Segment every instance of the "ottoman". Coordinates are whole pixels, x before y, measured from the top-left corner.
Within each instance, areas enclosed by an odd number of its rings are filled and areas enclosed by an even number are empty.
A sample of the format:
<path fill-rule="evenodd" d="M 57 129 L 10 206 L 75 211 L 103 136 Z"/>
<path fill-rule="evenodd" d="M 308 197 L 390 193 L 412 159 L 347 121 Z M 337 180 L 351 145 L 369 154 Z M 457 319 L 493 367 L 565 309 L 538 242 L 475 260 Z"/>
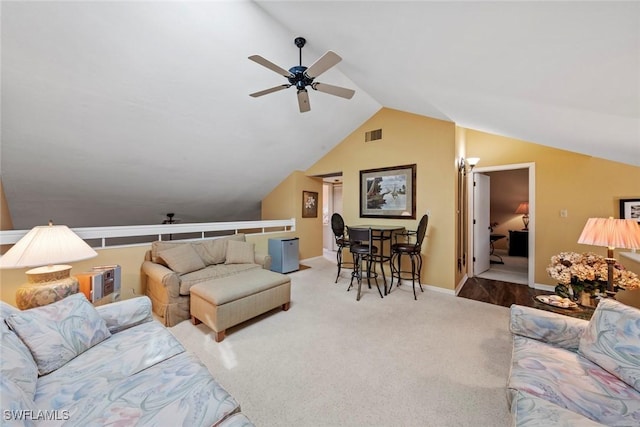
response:
<path fill-rule="evenodd" d="M 290 305 L 290 279 L 287 275 L 263 269 L 254 269 L 237 274 L 200 283 L 191 287 L 190 292 L 190 309 L 192 324 L 204 323 L 215 332 L 215 341 L 220 343 L 224 338 L 226 329 L 250 319 L 280 306 L 286 311 Z"/>

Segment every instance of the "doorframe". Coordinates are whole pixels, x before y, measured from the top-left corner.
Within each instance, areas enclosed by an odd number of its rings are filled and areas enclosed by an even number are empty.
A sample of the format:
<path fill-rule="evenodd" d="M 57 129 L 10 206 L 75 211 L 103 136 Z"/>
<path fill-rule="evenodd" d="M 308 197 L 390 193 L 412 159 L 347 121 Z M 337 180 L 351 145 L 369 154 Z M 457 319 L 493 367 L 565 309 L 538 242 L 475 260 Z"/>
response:
<path fill-rule="evenodd" d="M 333 231 L 330 232 L 331 238 L 330 248 L 324 248 L 324 237 L 325 227 L 329 227 L 331 230 L 331 216 L 336 212 L 335 207 L 335 191 L 336 187 L 341 187 L 341 193 L 340 198 L 343 199 L 342 188 L 343 190 L 343 176 L 342 172 L 328 174 L 315 176 L 321 178 L 322 178 L 323 190 L 324 195 L 324 188 L 328 186 L 328 200 L 323 200 L 323 211 L 324 209 L 324 203 L 327 203 L 328 211 L 328 224 L 324 224 L 324 220 L 322 223 L 323 245 L 323 250 L 328 249 L 335 252 L 338 249 L 334 238 L 333 237 Z M 342 207 L 342 200 L 340 204 Z"/>
<path fill-rule="evenodd" d="M 473 253 L 474 243 L 473 220 L 475 216 L 475 209 L 473 185 L 476 173 L 481 173 L 520 169 L 528 169 L 529 224 L 528 227 L 529 232 L 528 239 L 528 272 L 527 283 L 529 287 L 535 288 L 535 232 L 536 228 L 535 209 L 535 162 L 524 163 L 482 167 L 475 167 L 467 176 L 466 186 L 471 190 L 467 192 L 467 204 L 470 208 L 467 213 L 467 228 L 466 232 L 469 237 L 466 250 L 468 254 L 471 254 L 471 261 L 473 260 L 474 252 Z M 466 266 L 468 277 L 473 277 L 473 262 L 468 262 Z"/>

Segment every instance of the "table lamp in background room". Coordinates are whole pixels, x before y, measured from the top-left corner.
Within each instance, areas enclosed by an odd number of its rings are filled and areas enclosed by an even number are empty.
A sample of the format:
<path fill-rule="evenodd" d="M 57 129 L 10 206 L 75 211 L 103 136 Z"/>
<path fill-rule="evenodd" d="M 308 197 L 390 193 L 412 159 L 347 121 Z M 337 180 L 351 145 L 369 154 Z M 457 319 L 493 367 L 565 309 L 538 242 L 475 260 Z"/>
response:
<path fill-rule="evenodd" d="M 63 263 L 85 260 L 98 256 L 97 252 L 65 225 L 55 225 L 51 222 L 46 226 L 36 226 L 31 230 L 0 258 L 0 268 L 5 269 L 36 267 L 27 271 L 28 283 L 21 285 L 16 292 L 16 303 L 19 309 L 25 309 L 45 305 L 60 300 L 69 295 L 79 291 L 78 279 L 70 276 L 71 266 Z"/>
<path fill-rule="evenodd" d="M 527 202 L 521 202 L 514 213 L 519 214 L 523 214 L 522 218 L 524 225 L 524 230 L 528 230 L 529 218 L 529 203 Z"/>
<path fill-rule="evenodd" d="M 605 259 L 607 263 L 607 290 L 614 293 L 613 278 L 613 267 L 616 261 L 613 255 L 613 249 L 636 249 L 640 248 L 640 225 L 635 220 L 629 219 L 615 219 L 611 217 L 607 218 L 589 218 L 578 240 L 578 243 L 590 245 L 607 247 L 607 256 Z"/>

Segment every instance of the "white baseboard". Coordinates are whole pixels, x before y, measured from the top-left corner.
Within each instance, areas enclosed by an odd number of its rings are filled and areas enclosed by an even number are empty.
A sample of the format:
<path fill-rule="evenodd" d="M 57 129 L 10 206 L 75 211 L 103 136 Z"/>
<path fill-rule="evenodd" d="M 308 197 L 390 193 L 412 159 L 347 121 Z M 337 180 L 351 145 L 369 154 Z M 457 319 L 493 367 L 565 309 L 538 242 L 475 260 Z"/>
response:
<path fill-rule="evenodd" d="M 424 284 L 423 285 L 423 286 L 430 290 L 450 295 L 455 296 L 456 294 L 455 290 L 449 289 L 444 288 L 432 285 Z"/>
<path fill-rule="evenodd" d="M 542 284 L 534 283 L 534 289 L 542 290 L 544 291 L 555 292 L 555 286 Z"/>

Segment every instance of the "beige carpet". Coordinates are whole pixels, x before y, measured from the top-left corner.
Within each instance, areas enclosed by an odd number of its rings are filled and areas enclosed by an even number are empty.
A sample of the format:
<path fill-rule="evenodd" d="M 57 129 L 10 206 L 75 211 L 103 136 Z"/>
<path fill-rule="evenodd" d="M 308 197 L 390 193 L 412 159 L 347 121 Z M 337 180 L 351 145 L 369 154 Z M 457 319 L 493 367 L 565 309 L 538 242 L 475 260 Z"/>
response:
<path fill-rule="evenodd" d="M 187 320 L 170 329 L 187 349 L 196 353 L 222 385 L 240 402 L 243 412 L 258 426 L 507 426 L 510 422 L 505 388 L 511 355 L 511 339 L 508 330 L 508 309 L 428 290 L 418 295 L 418 301 L 414 301 L 410 285 L 403 285 L 381 300 L 375 288 L 366 290 L 358 303 L 354 289 L 346 293 L 348 272 L 334 285 L 336 265 L 323 258 L 304 261 L 312 268 L 292 273 L 292 303 L 289 312 L 276 310 L 231 329 L 222 343 L 215 343 L 206 325 L 193 326 Z"/>

